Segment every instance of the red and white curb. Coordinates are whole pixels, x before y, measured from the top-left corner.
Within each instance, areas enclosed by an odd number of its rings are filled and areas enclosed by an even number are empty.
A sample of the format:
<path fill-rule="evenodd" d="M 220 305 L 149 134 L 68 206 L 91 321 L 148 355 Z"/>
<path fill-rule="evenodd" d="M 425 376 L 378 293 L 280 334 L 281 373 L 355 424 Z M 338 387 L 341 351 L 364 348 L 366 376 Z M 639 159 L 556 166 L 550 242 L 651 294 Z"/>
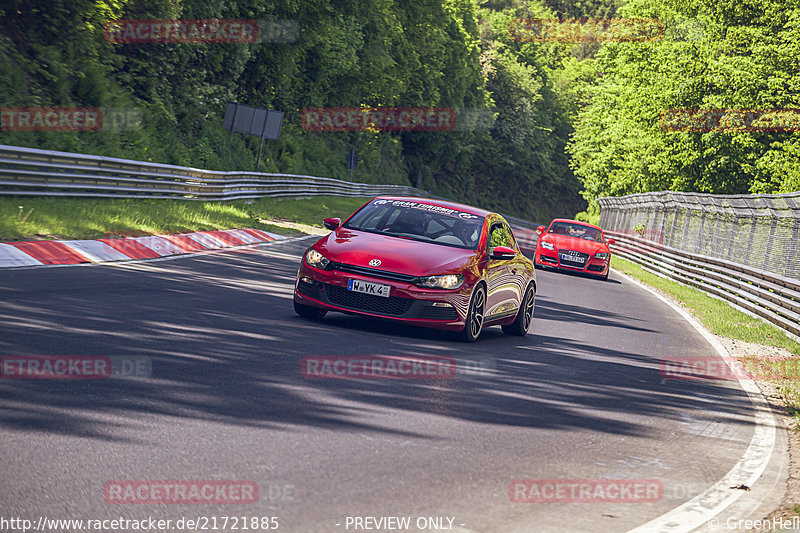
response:
<path fill-rule="evenodd" d="M 159 235 L 114 239 L 51 241 L 36 241 L 0 243 L 0 268 L 52 265 L 67 265 L 149 259 L 270 242 L 287 238 L 280 235 L 256 229 L 235 229 L 229 230 L 204 231 L 173 235 Z"/>

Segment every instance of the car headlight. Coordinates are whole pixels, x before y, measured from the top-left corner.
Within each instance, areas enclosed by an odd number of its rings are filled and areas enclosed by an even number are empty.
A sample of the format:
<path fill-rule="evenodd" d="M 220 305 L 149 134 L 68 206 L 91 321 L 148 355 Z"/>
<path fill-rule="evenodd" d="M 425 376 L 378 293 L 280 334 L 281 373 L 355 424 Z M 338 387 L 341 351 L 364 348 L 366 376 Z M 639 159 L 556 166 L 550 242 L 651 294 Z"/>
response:
<path fill-rule="evenodd" d="M 464 283 L 464 276 L 461 274 L 448 274 L 445 275 L 422 277 L 415 283 L 419 286 L 428 288 L 457 289 Z"/>
<path fill-rule="evenodd" d="M 327 258 L 317 251 L 313 249 L 309 249 L 306 254 L 305 259 L 306 263 L 313 267 L 321 269 L 325 269 L 330 262 Z"/>
<path fill-rule="evenodd" d="M 602 252 L 600 253 L 595 254 L 595 257 L 599 259 L 607 259 L 611 256 L 610 255 L 609 253 Z"/>
<path fill-rule="evenodd" d="M 541 244 L 542 248 L 547 249 L 545 250 L 555 251 L 555 249 L 554 245 L 548 242 L 544 241 L 542 241 Z"/>

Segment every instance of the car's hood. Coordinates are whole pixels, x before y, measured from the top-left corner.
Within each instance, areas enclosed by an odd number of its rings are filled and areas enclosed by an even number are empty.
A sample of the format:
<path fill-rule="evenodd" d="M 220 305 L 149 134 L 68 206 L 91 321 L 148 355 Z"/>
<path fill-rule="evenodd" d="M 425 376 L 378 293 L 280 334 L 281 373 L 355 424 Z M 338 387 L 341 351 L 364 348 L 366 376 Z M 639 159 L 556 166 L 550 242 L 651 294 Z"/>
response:
<path fill-rule="evenodd" d="M 563 235 L 547 234 L 541 239 L 552 244 L 558 249 L 565 249 L 578 251 L 592 255 L 602 251 L 608 252 L 607 247 L 604 243 Z"/>
<path fill-rule="evenodd" d="M 458 248 L 342 228 L 338 229 L 319 240 L 313 247 L 332 261 L 365 267 L 417 276 L 426 276 L 458 272 L 466 268 L 471 262 L 478 261 L 479 251 Z M 374 266 L 369 264 L 372 259 L 380 260 L 380 266 Z"/>

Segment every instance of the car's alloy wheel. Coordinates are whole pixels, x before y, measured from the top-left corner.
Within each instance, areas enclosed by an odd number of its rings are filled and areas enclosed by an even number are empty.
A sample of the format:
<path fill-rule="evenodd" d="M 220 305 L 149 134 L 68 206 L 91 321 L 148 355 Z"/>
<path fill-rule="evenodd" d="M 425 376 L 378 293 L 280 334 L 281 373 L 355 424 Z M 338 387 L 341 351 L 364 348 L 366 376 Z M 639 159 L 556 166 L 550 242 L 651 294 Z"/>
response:
<path fill-rule="evenodd" d="M 479 336 L 482 330 L 484 319 L 484 315 L 486 299 L 486 294 L 483 286 L 479 285 L 475 290 L 472 297 L 466 319 L 466 323 L 461 333 L 462 340 L 469 342 L 474 342 Z"/>
<path fill-rule="evenodd" d="M 300 316 L 307 318 L 316 319 L 320 319 L 326 315 L 327 310 L 322 309 L 313 307 L 298 303 L 297 301 L 294 301 L 294 309 L 296 313 Z"/>
<path fill-rule="evenodd" d="M 535 290 L 532 284 L 527 289 L 515 321 L 511 324 L 501 326 L 504 333 L 522 336 L 526 335 L 529 329 L 533 318 L 535 302 Z"/>

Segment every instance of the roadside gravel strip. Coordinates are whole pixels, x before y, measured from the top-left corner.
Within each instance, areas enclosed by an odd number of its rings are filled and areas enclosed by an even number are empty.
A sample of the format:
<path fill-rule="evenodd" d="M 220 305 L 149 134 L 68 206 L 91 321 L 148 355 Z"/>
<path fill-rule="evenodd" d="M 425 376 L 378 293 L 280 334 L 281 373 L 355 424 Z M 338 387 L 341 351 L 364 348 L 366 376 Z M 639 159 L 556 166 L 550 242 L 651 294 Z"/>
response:
<path fill-rule="evenodd" d="M 205 231 L 171 235 L 159 235 L 114 239 L 50 241 L 36 241 L 0 243 L 0 268 L 70 265 L 85 263 L 99 263 L 149 259 L 257 244 L 285 239 L 285 236 L 255 229 L 232 229 L 228 230 Z"/>

